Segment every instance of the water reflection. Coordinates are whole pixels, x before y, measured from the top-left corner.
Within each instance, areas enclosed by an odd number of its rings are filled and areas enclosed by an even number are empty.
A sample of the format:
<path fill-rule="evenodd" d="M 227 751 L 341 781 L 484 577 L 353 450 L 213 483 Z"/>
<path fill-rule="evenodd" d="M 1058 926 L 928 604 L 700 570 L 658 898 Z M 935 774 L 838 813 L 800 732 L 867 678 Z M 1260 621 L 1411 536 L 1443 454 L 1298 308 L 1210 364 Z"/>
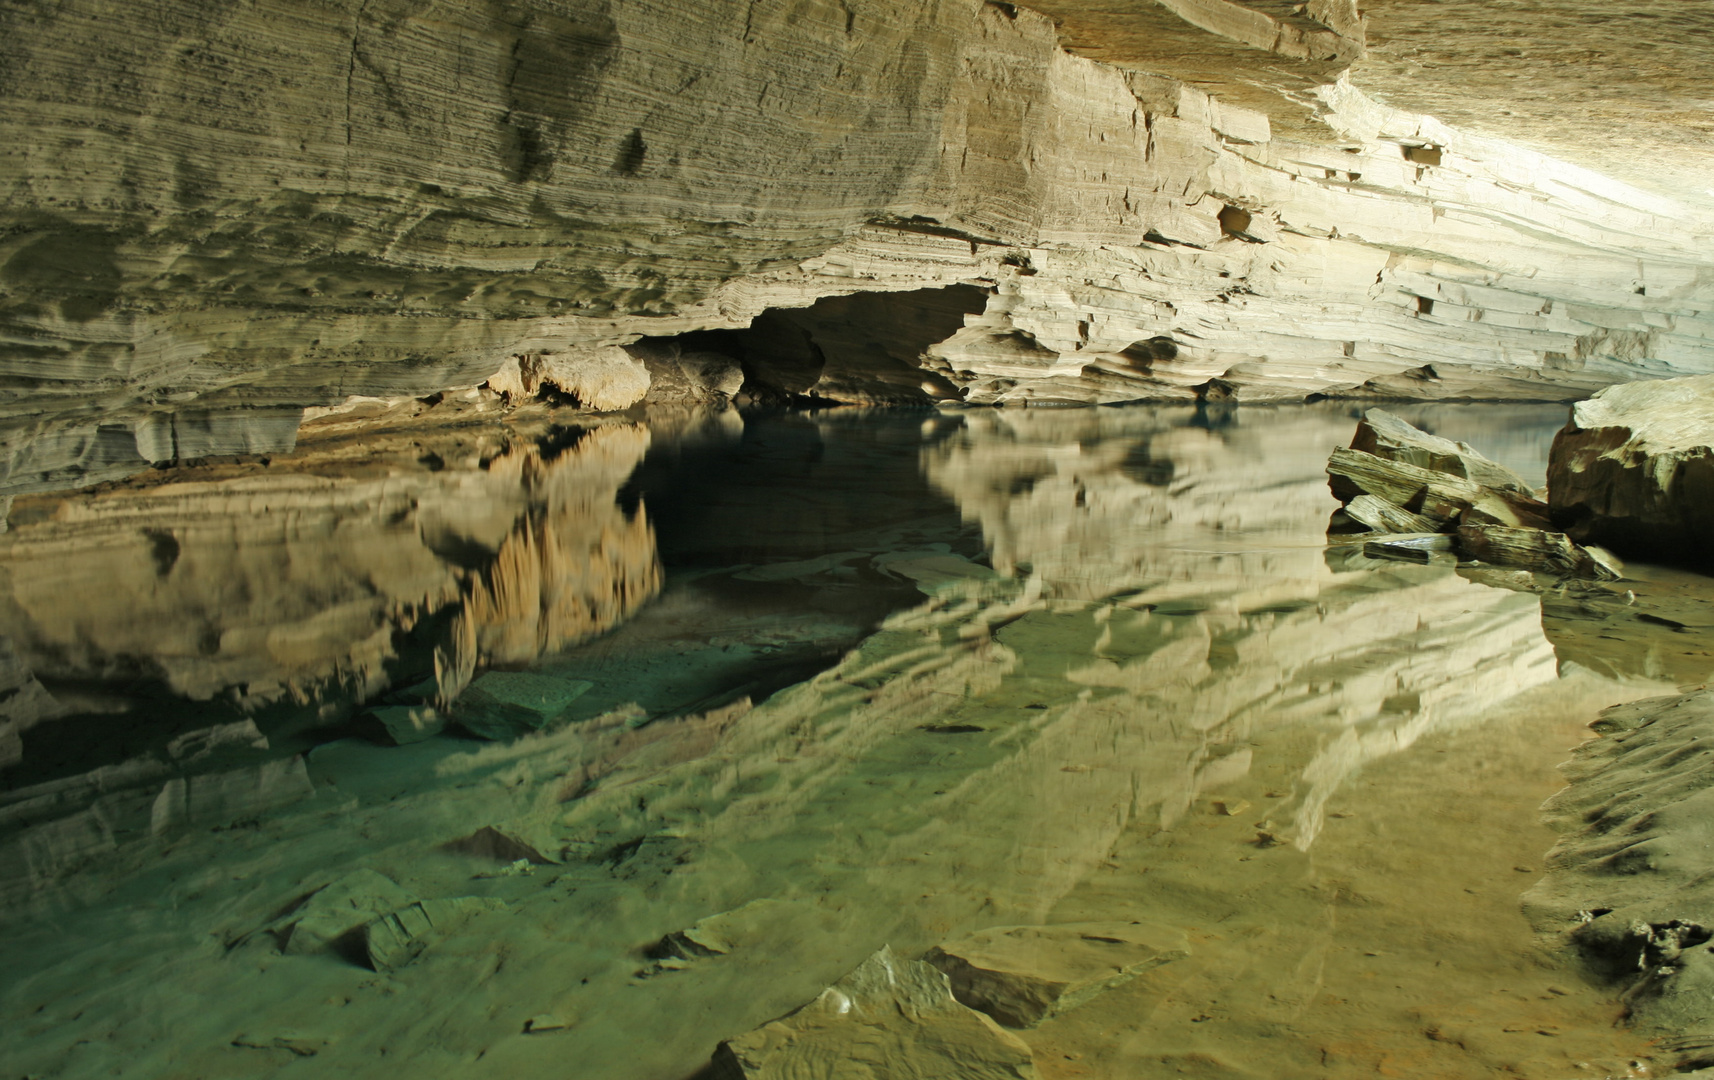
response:
<path fill-rule="evenodd" d="M 301 765 L 312 796 L 203 831 L 162 828 L 151 846 L 113 847 L 75 873 L 47 839 L 15 858 L 36 875 L 9 917 L 75 919 L 100 952 L 19 931 L 28 985 L 6 990 L 4 1010 L 38 1017 L 14 1053 L 22 1072 L 93 1069 L 122 1058 L 150 1069 L 233 1077 L 302 1046 L 339 1072 L 537 1073 L 576 1059 L 583 1076 L 675 1080 L 696 1070 L 716 1044 L 804 1003 L 886 943 L 904 957 L 989 926 L 1141 920 L 1189 933 L 1191 956 L 1026 1034 L 1042 1076 L 1372 1075 L 1407 1046 L 1414 1075 L 1569 1075 L 1575 1061 L 1614 1059 L 1613 1011 L 1537 957 L 1516 911 L 1517 863 L 1552 843 L 1531 816 L 1580 714 L 1652 686 L 1559 680 L 1535 593 L 1494 588 L 1441 567 L 1376 562 L 1325 548 L 1327 452 L 1351 437 L 1349 410 L 1328 407 L 1200 413 L 1186 409 L 1005 410 L 901 421 L 845 415 L 760 421 L 683 456 L 777 461 L 766 492 L 733 481 L 708 517 L 669 512 L 688 570 L 609 638 L 544 657 L 543 671 L 614 683 L 605 714 L 505 744 L 328 742 Z M 423 483 L 410 528 L 409 559 L 363 561 L 354 542 L 317 548 L 348 583 L 391 574 L 347 633 L 321 635 L 352 670 L 387 613 L 462 603 L 441 670 L 557 649 L 648 592 L 647 520 L 611 505 L 641 446 L 621 427 L 565 452 L 578 469 L 526 454 L 510 487 L 502 465 Z M 690 678 L 740 643 L 685 615 L 692 596 L 732 597 L 741 586 L 813 604 L 909 586 L 917 592 L 823 670 L 775 693 L 730 694 L 695 710 L 644 703 L 639 687 Z M 499 900 L 421 942 L 418 960 L 377 976 L 332 955 L 283 953 L 274 928 L 300 899 L 359 870 L 389 877 L 392 903 Z M 115 571 L 142 596 L 164 579 L 138 517 Z M 982 558 L 893 469 L 902 456 L 953 512 L 981 531 Z M 180 633 L 179 685 L 224 688 L 233 679 Z M 1565 1036 L 1514 1053 L 1498 1025 L 1524 1022 Z M 1380 954 L 1403 957 L 1364 993 L 1362 1015 L 1339 1013 Z M 700 923 L 722 947 L 674 952 L 657 944 Z M 281 686 L 301 685 L 269 649 L 251 649 Z M 78 1041 L 77 1015 L 102 1015 L 103 1039 Z M 1492 1021 L 1495 1029 L 1449 1039 L 1424 1034 Z M 454 556 L 475 546 L 489 562 L 473 575 Z M 746 528 L 744 507 L 767 505 L 768 528 Z M 1371 864 L 1404 837 L 1385 874 Z M 1502 985 L 1531 1004 L 1484 996 Z M 180 796 L 159 788 L 169 823 Z M 125 978 L 97 978 L 119 957 Z"/>
<path fill-rule="evenodd" d="M 610 629 L 660 589 L 660 570 L 646 512 L 625 513 L 614 496 L 649 448 L 649 430 L 638 425 L 615 425 L 592 430 L 558 430 L 543 439 L 408 439 L 326 448 L 266 467 L 234 468 L 206 479 L 130 486 L 18 504 L 12 529 L 0 538 L 0 634 L 11 642 L 25 671 L 57 688 L 61 714 L 161 713 L 165 701 L 180 720 L 160 718 L 167 738 L 200 721 L 231 721 L 279 703 L 324 706 L 319 716 L 421 679 L 437 645 L 464 682 L 478 664 L 516 665 Z M 33 718 L 19 718 L 12 729 L 28 745 Z M 441 687 L 445 699 L 455 697 L 461 683 Z M 118 726 L 98 719 L 89 735 Z"/>

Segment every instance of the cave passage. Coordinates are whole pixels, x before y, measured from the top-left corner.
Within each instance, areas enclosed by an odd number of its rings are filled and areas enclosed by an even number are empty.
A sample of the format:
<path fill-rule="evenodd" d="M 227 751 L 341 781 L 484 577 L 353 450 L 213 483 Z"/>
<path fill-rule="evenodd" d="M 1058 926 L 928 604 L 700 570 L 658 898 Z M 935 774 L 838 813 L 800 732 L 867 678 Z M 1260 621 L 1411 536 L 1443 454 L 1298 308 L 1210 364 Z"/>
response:
<path fill-rule="evenodd" d="M 855 1056 L 880 1039 L 896 1068 L 931 1076 L 956 1024 L 961 1054 L 1028 1060 L 1042 1077 L 1484 1075 L 1575 1076 L 1580 1061 L 1617 1075 L 1646 1052 L 1610 995 L 1540 948 L 1519 906 L 1555 839 L 1535 810 L 1561 783 L 1555 767 L 1599 709 L 1714 670 L 1681 633 L 1714 598 L 1671 572 L 1635 566 L 1630 587 L 1671 592 L 1673 619 L 1637 620 L 1620 592 L 1548 596 L 1462 574 L 1454 564 L 1386 562 L 1328 540 L 1327 453 L 1350 439 L 1360 409 L 1324 402 L 1274 407 L 1215 404 L 1052 409 L 750 409 L 370 434 L 357 444 L 311 441 L 268 465 L 236 463 L 20 504 L 1 543 L 9 718 L 25 717 L 0 796 L 9 974 L 0 992 L 10 1060 L 21 1074 L 241 1075 L 302 1058 L 343 1075 L 545 1073 L 567 1060 L 602 1080 L 687 1080 L 721 1053 Z M 1001 964 L 999 983 L 959 983 L 959 1012 L 919 1011 L 910 1031 L 803 1025 L 789 1015 L 866 964 L 915 962 Z M 1473 444 L 1538 483 L 1562 406 L 1400 406 L 1411 424 Z M 80 589 L 57 564 L 71 536 L 81 545 Z"/>

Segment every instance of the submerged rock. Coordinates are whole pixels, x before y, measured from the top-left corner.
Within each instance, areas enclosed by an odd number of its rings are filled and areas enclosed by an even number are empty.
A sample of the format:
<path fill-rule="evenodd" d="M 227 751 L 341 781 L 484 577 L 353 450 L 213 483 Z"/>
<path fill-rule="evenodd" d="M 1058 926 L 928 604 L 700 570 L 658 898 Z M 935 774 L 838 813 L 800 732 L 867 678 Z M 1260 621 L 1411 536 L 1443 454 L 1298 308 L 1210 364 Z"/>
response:
<path fill-rule="evenodd" d="M 1687 562 L 1714 569 L 1714 399 L 1714 375 L 1688 378 L 1631 383 L 1609 388 L 1574 406 L 1570 421 L 1554 440 L 1549 467 L 1550 504 L 1554 521 L 1575 538 L 1605 544 L 1623 553 Z"/>
<path fill-rule="evenodd" d="M 371 709 L 371 715 L 380 722 L 394 743 L 400 746 L 422 741 L 440 733 L 448 725 L 445 717 L 430 705 L 411 705 L 383 706 Z"/>
<path fill-rule="evenodd" d="M 1133 923 L 1085 923 L 1053 926 L 1021 926 L 992 928 L 932 949 L 924 959 L 948 975 L 955 998 L 1012 1028 L 1028 1028 L 1082 1003 L 1153 968 L 1189 955 L 1183 932 Z"/>
<path fill-rule="evenodd" d="M 885 947 L 796 1012 L 721 1044 L 714 1056 L 714 1075 L 724 1080 L 791 1080 L 826 1077 L 955 1077 L 959 1080 L 1034 1080 L 1037 1074 L 1029 1046 L 988 1017 L 956 1001 L 946 974 L 921 961 L 902 961 Z"/>
<path fill-rule="evenodd" d="M 553 862 L 536 847 L 526 841 L 491 826 L 485 826 L 468 836 L 443 844 L 443 850 L 509 864 L 522 860 L 531 865 L 548 865 Z"/>
<path fill-rule="evenodd" d="M 1579 952 L 1595 973 L 1622 990 L 1632 1024 L 1646 1034 L 1672 1039 L 1714 1032 L 1714 952 L 1705 946 L 1714 938 L 1714 757 L 1706 749 L 1714 740 L 1714 692 L 1701 690 L 1685 695 L 1632 703 L 1610 709 L 1592 726 L 1608 735 L 1582 744 L 1565 770 L 1573 782 L 1545 804 L 1549 817 L 1568 831 L 1549 855 L 1547 876 L 1525 896 L 1526 908 L 1540 929 L 1551 931 Z M 1690 1054 L 1680 1063 L 1680 1069 L 1714 1063 Z"/>
<path fill-rule="evenodd" d="M 539 730 L 560 719 L 574 701 L 594 685 L 588 681 L 562 679 L 525 672 L 490 671 L 473 680 L 456 702 L 453 714 L 463 727 L 480 737 L 499 740 Z"/>
<path fill-rule="evenodd" d="M 385 914 L 413 902 L 411 894 L 389 878 L 366 867 L 343 876 L 317 891 L 292 913 L 276 923 L 274 929 L 287 935 L 283 950 L 287 955 L 300 955 L 320 951 Z"/>
<path fill-rule="evenodd" d="M 367 924 L 364 931 L 365 954 L 370 966 L 377 972 L 388 972 L 404 966 L 414 960 L 431 945 L 477 913 L 504 908 L 504 902 L 472 896 L 414 902 L 399 908 Z"/>

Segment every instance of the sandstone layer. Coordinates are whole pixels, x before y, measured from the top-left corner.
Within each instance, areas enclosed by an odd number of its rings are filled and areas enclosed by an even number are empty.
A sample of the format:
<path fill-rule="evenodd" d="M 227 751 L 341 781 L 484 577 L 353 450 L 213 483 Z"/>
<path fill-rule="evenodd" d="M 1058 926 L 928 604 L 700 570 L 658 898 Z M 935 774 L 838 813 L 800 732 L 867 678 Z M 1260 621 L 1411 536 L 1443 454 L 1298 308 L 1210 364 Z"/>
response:
<path fill-rule="evenodd" d="M 858 400 L 1105 401 L 1152 397 L 1300 398 L 1310 394 L 1571 399 L 1613 382 L 1714 370 L 1704 252 L 1714 229 L 1706 212 L 1513 144 L 1380 103 L 1339 73 L 1363 51 L 1364 26 L 1349 3 L 1279 4 L 1176 0 L 1121 18 L 1050 2 L 1058 26 L 1027 8 L 962 0 L 929 8 L 872 0 L 791 8 L 723 0 L 689 12 L 648 0 L 603 4 L 267 3 L 230 9 L 180 0 L 136 11 L 83 0 L 56 7 L 11 7 L 0 19 L 8 91 L 0 133 L 5 230 L 0 256 L 5 492 L 99 479 L 195 451 L 158 436 L 214 416 L 259 447 L 256 421 L 349 397 L 418 395 L 498 377 L 526 388 L 543 372 L 589 407 L 614 408 L 643 396 L 645 365 L 612 349 L 695 330 L 746 328 L 765 311 L 803 309 L 822 297 L 973 286 L 988 293 L 982 310 L 920 357 L 849 353 L 780 380 L 747 361 L 756 390 Z"/>
<path fill-rule="evenodd" d="M 1714 569 L 1714 377 L 1697 377 L 1613 386 L 1574 406 L 1570 420 L 1555 440 L 1550 466 L 1549 491 L 1553 517 L 1573 535 L 1643 557 L 1684 562 Z"/>

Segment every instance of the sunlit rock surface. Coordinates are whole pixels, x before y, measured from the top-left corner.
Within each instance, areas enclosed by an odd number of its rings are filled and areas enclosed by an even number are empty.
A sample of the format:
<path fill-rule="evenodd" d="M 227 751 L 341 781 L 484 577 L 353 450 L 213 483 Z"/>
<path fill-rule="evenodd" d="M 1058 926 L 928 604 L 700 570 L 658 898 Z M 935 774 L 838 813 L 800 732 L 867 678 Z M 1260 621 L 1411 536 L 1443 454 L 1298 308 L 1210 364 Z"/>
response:
<path fill-rule="evenodd" d="M 856 400 L 965 395 L 970 402 L 1215 397 L 1292 400 L 1312 393 L 1567 400 L 1616 381 L 1710 371 L 1707 200 L 1695 189 L 1650 194 L 1520 146 L 1364 95 L 1363 24 L 1348 2 L 1285 5 L 1176 0 L 1121 17 L 1054 0 L 1044 10 L 963 0 L 927 9 L 878 0 L 782 9 L 724 0 L 689 11 L 644 0 L 609 5 L 268 3 L 226 10 L 187 0 L 137 10 L 84 0 L 57 7 L 12 7 L 0 19 L 8 88 L 0 136 L 6 231 L 0 254 L 5 492 L 98 478 L 162 458 L 155 431 L 191 409 L 285 410 L 358 396 L 397 397 L 557 371 L 552 383 L 594 409 L 638 399 L 643 362 L 600 350 L 699 329 L 744 327 L 768 309 L 800 309 L 825 296 L 972 285 L 992 292 L 982 313 L 931 350 L 915 386 L 897 368 L 919 359 L 830 354 L 804 391 Z M 762 391 L 782 391 L 760 364 L 747 373 Z M 280 442 L 245 425 L 250 449 Z"/>

